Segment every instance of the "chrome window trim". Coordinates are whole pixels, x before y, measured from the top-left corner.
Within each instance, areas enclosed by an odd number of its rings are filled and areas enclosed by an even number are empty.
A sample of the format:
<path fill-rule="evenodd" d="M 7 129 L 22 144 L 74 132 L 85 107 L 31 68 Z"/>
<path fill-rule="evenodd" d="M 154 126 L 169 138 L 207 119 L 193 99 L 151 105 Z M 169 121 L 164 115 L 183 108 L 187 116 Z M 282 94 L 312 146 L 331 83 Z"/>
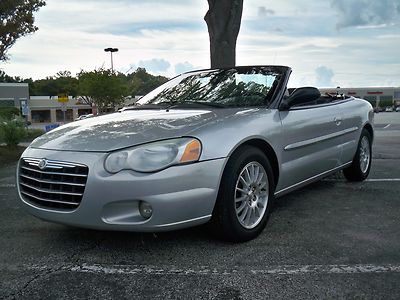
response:
<path fill-rule="evenodd" d="M 300 106 L 294 106 L 290 107 L 289 111 L 293 111 L 307 109 L 311 109 L 324 107 L 336 105 L 344 103 L 346 103 L 355 99 L 356 98 L 353 97 L 349 98 L 341 100 L 334 100 L 333 102 L 317 104 L 308 105 Z"/>

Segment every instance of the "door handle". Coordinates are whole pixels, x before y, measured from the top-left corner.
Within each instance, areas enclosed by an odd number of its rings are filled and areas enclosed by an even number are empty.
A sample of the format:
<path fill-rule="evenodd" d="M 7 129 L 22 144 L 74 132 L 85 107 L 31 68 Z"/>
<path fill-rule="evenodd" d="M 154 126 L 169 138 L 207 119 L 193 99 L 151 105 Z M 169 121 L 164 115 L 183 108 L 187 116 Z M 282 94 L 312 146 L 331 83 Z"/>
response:
<path fill-rule="evenodd" d="M 342 118 L 336 117 L 334 119 L 335 124 L 338 126 L 340 125 L 342 120 L 340 119 Z"/>

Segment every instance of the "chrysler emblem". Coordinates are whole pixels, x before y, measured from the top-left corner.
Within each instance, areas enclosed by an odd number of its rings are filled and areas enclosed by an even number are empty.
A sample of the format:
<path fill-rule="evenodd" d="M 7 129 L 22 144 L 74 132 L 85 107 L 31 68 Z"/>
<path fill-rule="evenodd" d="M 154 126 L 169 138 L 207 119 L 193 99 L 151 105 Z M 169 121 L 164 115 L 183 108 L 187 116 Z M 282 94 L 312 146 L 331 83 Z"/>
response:
<path fill-rule="evenodd" d="M 47 164 L 47 160 L 45 159 L 41 159 L 38 164 L 38 167 L 42 170 L 46 168 Z"/>

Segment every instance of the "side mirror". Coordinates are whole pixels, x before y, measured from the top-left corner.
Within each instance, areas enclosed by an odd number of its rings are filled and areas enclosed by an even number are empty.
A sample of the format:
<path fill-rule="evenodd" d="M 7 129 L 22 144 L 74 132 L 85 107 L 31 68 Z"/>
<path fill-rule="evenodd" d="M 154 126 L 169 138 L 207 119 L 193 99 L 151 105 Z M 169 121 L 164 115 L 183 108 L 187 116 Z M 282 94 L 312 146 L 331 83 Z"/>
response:
<path fill-rule="evenodd" d="M 321 97 L 321 95 L 318 89 L 314 87 L 302 87 L 294 90 L 289 97 L 283 100 L 279 108 L 281 110 L 286 110 L 293 106 L 297 105 L 306 104 L 306 103 L 314 101 Z"/>

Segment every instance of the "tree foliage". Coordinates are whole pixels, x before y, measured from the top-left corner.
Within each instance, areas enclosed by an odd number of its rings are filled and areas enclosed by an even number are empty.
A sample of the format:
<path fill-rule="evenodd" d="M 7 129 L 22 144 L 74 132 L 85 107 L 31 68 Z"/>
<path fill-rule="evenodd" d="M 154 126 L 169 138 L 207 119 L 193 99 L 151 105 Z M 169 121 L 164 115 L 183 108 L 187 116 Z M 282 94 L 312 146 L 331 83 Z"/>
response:
<path fill-rule="evenodd" d="M 104 111 L 109 107 L 114 107 L 120 105 L 123 101 L 126 94 L 126 87 L 120 77 L 110 70 L 101 68 L 93 71 L 82 71 L 78 74 L 79 86 L 78 85 L 79 95 L 85 95 L 80 98 L 82 102 L 90 105 L 95 104 L 97 107 L 100 113 Z"/>
<path fill-rule="evenodd" d="M 150 74 L 143 68 L 139 68 L 130 74 L 116 73 L 112 73 L 108 70 L 102 69 L 91 71 L 82 71 L 73 77 L 70 71 L 60 71 L 54 76 L 49 76 L 44 79 L 35 80 L 9 76 L 0 70 L 0 82 L 19 83 L 29 83 L 30 96 L 56 96 L 60 94 L 66 94 L 74 97 L 78 96 L 81 103 L 91 105 L 96 104 L 97 99 L 101 99 L 100 94 L 105 93 L 106 97 L 120 99 L 117 101 L 105 101 L 110 105 L 115 105 L 125 96 L 130 96 L 134 97 L 140 95 L 144 95 L 166 82 L 168 78 L 161 76 L 155 76 Z"/>
<path fill-rule="evenodd" d="M 204 18 L 207 23 L 210 41 L 210 46 L 211 68 L 219 68 L 235 66 L 236 60 L 236 45 L 237 39 L 240 29 L 243 7 L 243 0 L 208 0 L 209 5 L 209 9 Z"/>
<path fill-rule="evenodd" d="M 393 100 L 380 100 L 379 102 L 379 106 L 382 107 L 389 107 L 393 106 Z"/>
<path fill-rule="evenodd" d="M 60 71 L 54 76 L 47 77 L 47 78 L 34 81 L 29 85 L 30 91 L 30 95 L 41 96 L 55 96 L 61 94 L 66 94 L 72 96 L 78 96 L 78 79 L 71 76 L 71 72 L 67 71 Z"/>
<path fill-rule="evenodd" d="M 10 120 L 14 118 L 14 117 L 19 115 L 20 113 L 19 109 L 15 107 L 0 107 L 0 119 L 5 120 Z"/>
<path fill-rule="evenodd" d="M 0 70 L 0 83 L 28 83 L 30 84 L 34 81 L 30 78 L 28 79 L 24 79 L 18 76 L 13 77 L 8 75 L 2 70 Z"/>
<path fill-rule="evenodd" d="M 17 39 L 28 34 L 33 33 L 39 29 L 34 24 L 34 18 L 33 13 L 38 11 L 41 7 L 45 5 L 45 1 L 41 0 L 1 0 L 0 3 L 0 61 L 4 61 L 8 59 L 7 52 L 15 43 Z"/>
<path fill-rule="evenodd" d="M 129 90 L 129 94 L 133 96 L 138 95 L 144 95 L 148 93 L 162 84 L 169 80 L 168 78 L 161 76 L 154 76 L 148 73 L 145 68 L 138 67 L 136 71 L 126 76 L 128 86 Z"/>
<path fill-rule="evenodd" d="M 15 148 L 23 139 L 26 135 L 25 120 L 21 117 L 16 117 L 13 119 L 6 119 L 0 118 L 0 140 L 4 141 L 8 147 Z"/>

